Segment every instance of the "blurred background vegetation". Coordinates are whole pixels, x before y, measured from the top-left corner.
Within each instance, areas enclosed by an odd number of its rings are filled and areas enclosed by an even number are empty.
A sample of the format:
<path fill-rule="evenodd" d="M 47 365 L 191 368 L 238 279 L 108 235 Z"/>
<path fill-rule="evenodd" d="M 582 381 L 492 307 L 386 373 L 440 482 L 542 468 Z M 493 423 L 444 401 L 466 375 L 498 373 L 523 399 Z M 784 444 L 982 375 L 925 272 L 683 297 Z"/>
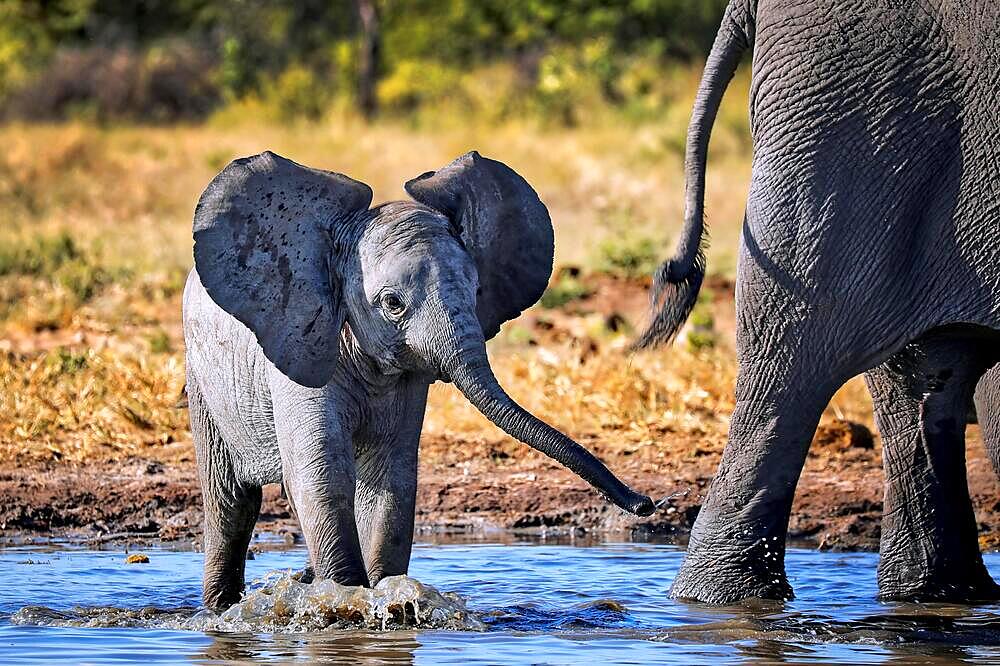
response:
<path fill-rule="evenodd" d="M 549 209 L 556 232 L 556 271 L 542 302 L 491 342 L 494 368 L 512 394 L 542 417 L 590 441 L 659 442 L 664 427 L 722 446 L 733 376 L 731 286 L 752 153 L 747 121 L 748 75 L 744 70 L 731 85 L 712 134 L 705 201 L 713 237 L 708 264 L 714 275 L 681 343 L 632 365 L 624 351 L 645 317 L 649 274 L 669 252 L 683 218 L 683 155 L 690 108 L 726 0 L 0 0 L 0 278 L 0 458 L 83 459 L 171 450 L 189 456 L 186 412 L 173 408 L 184 382 L 180 295 L 191 264 L 191 215 L 201 190 L 231 159 L 270 149 L 311 166 L 342 172 L 372 185 L 377 202 L 405 197 L 403 182 L 473 149 L 510 164 L 533 185 Z M 449 387 L 433 388 L 426 429 L 429 435 L 482 437 L 484 420 Z"/>
<path fill-rule="evenodd" d="M 423 116 L 442 107 L 495 120 L 530 114 L 548 121 L 573 126 L 610 107 L 638 117 L 660 112 L 676 97 L 676 82 L 664 73 L 672 65 L 700 60 L 709 48 L 726 0 L 713 0 L 272 0 L 0 0 L 0 93 L 6 118 L 149 122 L 198 121 L 230 109 L 253 110 L 279 120 L 316 119 L 338 106 L 355 108 L 363 114 Z"/>

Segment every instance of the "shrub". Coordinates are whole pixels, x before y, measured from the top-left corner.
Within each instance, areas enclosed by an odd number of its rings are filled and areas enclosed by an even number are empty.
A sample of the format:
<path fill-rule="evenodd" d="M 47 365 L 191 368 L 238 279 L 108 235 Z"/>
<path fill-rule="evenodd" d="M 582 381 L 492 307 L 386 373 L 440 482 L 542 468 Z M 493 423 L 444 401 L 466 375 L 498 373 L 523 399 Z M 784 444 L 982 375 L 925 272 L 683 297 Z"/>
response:
<path fill-rule="evenodd" d="M 545 308 L 550 309 L 559 308 L 570 302 L 582 299 L 592 294 L 592 290 L 581 281 L 577 271 L 561 270 L 554 281 L 549 286 L 540 298 L 540 304 Z"/>
<path fill-rule="evenodd" d="M 99 266 L 95 265 L 84 258 L 80 257 L 64 263 L 53 275 L 54 281 L 71 293 L 78 303 L 82 303 L 91 299 L 103 287 L 111 281 L 109 273 Z"/>
<path fill-rule="evenodd" d="M 298 118 L 305 118 L 315 120 L 321 117 L 326 110 L 331 97 L 331 88 L 311 70 L 300 65 L 293 65 L 285 70 L 277 79 L 264 87 L 263 96 L 266 105 L 279 120 L 288 121 Z"/>
<path fill-rule="evenodd" d="M 124 114 L 133 118 L 139 117 L 164 122 L 186 119 L 200 119 L 206 117 L 221 100 L 218 88 L 213 78 L 214 59 L 208 52 L 182 42 L 177 42 L 164 47 L 150 49 L 143 62 L 144 70 L 137 82 L 140 88 L 134 95 L 144 103 L 139 114 Z"/>
<path fill-rule="evenodd" d="M 531 85 L 525 82 L 516 68 L 508 63 L 498 63 L 487 66 L 482 66 L 461 75 L 459 98 L 477 117 L 488 122 L 500 122 L 522 109 L 524 99 L 530 91 Z"/>
<path fill-rule="evenodd" d="M 33 120 L 61 120 L 76 118 L 106 122 L 121 119 L 163 122 L 203 118 L 219 101 L 218 89 L 212 78 L 213 62 L 207 52 L 180 42 L 149 50 L 145 55 L 127 47 L 109 48 L 100 46 L 81 49 L 65 49 L 57 53 L 50 63 L 26 84 L 12 93 L 4 105 L 4 114 L 9 117 Z"/>
<path fill-rule="evenodd" d="M 538 77 L 535 94 L 541 116 L 545 119 L 553 119 L 565 126 L 570 127 L 579 124 L 585 111 L 591 111 L 601 106 L 606 100 L 605 89 L 595 61 L 596 57 L 582 49 L 565 47 L 552 50 L 538 62 Z"/>
<path fill-rule="evenodd" d="M 380 106 L 390 112 L 411 112 L 423 106 L 458 101 L 461 96 L 460 73 L 456 70 L 431 60 L 404 60 L 397 65 L 393 72 L 378 84 L 377 94 Z"/>
<path fill-rule="evenodd" d="M 75 374 L 87 368 L 88 364 L 87 353 L 73 350 L 65 347 L 59 347 L 45 356 L 45 360 L 48 366 L 58 375 L 70 375 Z"/>
<path fill-rule="evenodd" d="M 147 339 L 151 353 L 160 354 L 169 353 L 173 351 L 172 345 L 168 334 L 162 328 L 158 328 L 149 334 Z"/>
<path fill-rule="evenodd" d="M 713 297 L 712 291 L 706 288 L 699 294 L 696 305 L 687 321 L 685 337 L 688 347 L 693 351 L 713 348 L 717 341 L 714 318 L 711 309 L 711 304 Z"/>
<path fill-rule="evenodd" d="M 65 231 L 53 236 L 35 236 L 25 241 L 8 241 L 0 244 L 0 276 L 11 275 L 23 275 L 43 278 L 61 286 L 69 292 L 78 303 L 90 300 L 100 289 L 111 281 L 112 276 L 79 248 L 71 236 Z"/>
<path fill-rule="evenodd" d="M 35 236 L 26 241 L 8 241 L 0 244 L 0 276 L 14 274 L 38 276 L 53 275 L 62 265 L 81 258 L 81 253 L 72 237 L 65 231 L 53 236 Z"/>
<path fill-rule="evenodd" d="M 599 244 L 595 259 L 595 265 L 598 270 L 608 273 L 633 278 L 639 278 L 652 275 L 659 263 L 659 253 L 657 244 L 649 237 L 632 234 L 624 234 L 617 237 L 608 238 Z"/>

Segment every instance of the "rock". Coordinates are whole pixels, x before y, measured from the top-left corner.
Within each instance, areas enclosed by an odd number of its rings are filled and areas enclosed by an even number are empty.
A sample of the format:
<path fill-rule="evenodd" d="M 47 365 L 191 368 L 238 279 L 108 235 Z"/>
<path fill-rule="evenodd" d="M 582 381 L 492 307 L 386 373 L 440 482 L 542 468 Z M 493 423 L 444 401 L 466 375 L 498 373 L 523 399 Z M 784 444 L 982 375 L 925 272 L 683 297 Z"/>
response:
<path fill-rule="evenodd" d="M 851 449 L 861 449 L 870 450 L 874 448 L 874 439 L 870 430 L 865 425 L 840 419 L 836 419 L 831 422 L 820 425 L 817 429 L 813 442 L 814 447 L 831 451 L 847 451 Z"/>
<path fill-rule="evenodd" d="M 130 564 L 149 563 L 149 558 L 146 554 L 137 553 L 127 556 L 125 560 L 126 564 Z"/>

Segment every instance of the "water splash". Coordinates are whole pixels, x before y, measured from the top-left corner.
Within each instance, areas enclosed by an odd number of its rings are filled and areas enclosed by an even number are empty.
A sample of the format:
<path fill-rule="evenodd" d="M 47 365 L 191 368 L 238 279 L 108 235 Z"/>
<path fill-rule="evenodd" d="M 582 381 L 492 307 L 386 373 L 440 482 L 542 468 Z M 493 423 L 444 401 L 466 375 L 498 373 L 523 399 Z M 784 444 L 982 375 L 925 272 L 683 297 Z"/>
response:
<path fill-rule="evenodd" d="M 14 613 L 10 620 L 13 624 L 64 627 L 135 627 L 199 631 L 259 633 L 298 633 L 328 629 L 362 629 L 383 631 L 404 628 L 427 628 L 480 631 L 486 627 L 476 614 L 468 610 L 464 599 L 457 594 L 439 591 L 408 576 L 386 577 L 373 588 L 340 585 L 328 579 L 305 585 L 287 572 L 265 578 L 262 586 L 249 592 L 240 602 L 221 613 L 193 608 L 171 609 L 153 608 L 132 609 L 109 607 L 76 608 L 66 611 L 37 606 L 25 607 Z"/>
<path fill-rule="evenodd" d="M 663 509 L 665 507 L 674 499 L 680 497 L 687 497 L 692 491 L 691 487 L 673 492 L 661 498 L 654 503 L 657 510 Z"/>

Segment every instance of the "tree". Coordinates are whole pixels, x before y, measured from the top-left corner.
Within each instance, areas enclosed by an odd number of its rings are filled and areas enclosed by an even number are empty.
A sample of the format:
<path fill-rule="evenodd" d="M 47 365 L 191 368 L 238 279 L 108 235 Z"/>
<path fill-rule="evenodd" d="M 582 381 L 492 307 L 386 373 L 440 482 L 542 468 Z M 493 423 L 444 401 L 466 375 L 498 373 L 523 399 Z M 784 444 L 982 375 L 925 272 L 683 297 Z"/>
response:
<path fill-rule="evenodd" d="M 377 103 L 376 88 L 379 71 L 381 48 L 381 40 L 379 14 L 374 0 L 357 0 L 357 5 L 361 30 L 361 41 L 358 65 L 358 102 L 359 108 L 364 116 L 370 119 L 377 113 Z"/>

